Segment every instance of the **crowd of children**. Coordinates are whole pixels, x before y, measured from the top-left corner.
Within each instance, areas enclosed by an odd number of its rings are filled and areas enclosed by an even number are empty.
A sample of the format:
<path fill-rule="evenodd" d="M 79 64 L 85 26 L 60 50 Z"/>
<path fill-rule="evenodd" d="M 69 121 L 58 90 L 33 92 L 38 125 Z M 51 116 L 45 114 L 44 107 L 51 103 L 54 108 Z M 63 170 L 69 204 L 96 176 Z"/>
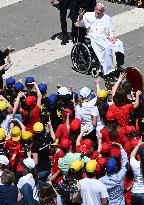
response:
<path fill-rule="evenodd" d="M 0 96 L 0 205 L 12 205 L 17 204 L 34 205 L 38 204 L 42 205 L 68 205 L 72 204 L 95 205 L 131 205 L 144 205 L 144 150 L 143 146 L 144 120 L 144 115 L 143 111 L 144 103 L 144 96 L 141 90 L 133 94 L 132 86 L 126 79 L 126 74 L 121 74 L 112 89 L 111 93 L 104 88 L 100 88 L 99 82 L 100 78 L 96 78 L 96 87 L 97 91 L 95 95 L 88 87 L 83 87 L 78 94 L 73 88 L 68 88 L 58 85 L 56 93 L 48 96 L 47 93 L 47 84 L 43 83 L 37 84 L 34 77 L 30 76 L 25 79 L 25 84 L 18 82 L 12 77 L 8 78 Z"/>

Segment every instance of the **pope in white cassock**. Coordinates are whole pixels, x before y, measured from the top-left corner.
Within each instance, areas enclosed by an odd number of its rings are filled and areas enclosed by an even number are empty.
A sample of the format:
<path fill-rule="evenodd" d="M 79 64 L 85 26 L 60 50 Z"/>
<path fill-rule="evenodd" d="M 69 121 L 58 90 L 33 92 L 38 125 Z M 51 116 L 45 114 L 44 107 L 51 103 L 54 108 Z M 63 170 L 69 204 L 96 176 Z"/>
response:
<path fill-rule="evenodd" d="M 87 30 L 87 37 L 90 38 L 92 47 L 100 62 L 103 68 L 104 75 L 106 75 L 115 70 L 115 68 L 116 64 L 121 67 L 124 63 L 124 49 L 123 44 L 120 40 L 116 38 L 114 32 L 114 28 L 113 28 L 110 16 L 104 14 L 104 5 L 100 3 L 97 3 L 96 7 L 94 12 L 88 12 L 84 13 L 84 10 L 80 9 L 79 21 L 74 24 L 77 26 L 85 26 Z"/>

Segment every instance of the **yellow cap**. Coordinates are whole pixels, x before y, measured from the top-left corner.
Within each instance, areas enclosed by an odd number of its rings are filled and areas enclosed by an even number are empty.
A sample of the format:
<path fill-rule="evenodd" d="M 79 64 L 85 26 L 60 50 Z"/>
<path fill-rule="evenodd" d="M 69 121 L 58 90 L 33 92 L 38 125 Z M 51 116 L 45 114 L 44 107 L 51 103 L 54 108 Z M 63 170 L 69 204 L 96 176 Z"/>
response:
<path fill-rule="evenodd" d="M 7 109 L 8 107 L 7 103 L 3 101 L 0 101 L 0 111 L 3 111 Z"/>
<path fill-rule="evenodd" d="M 105 89 L 101 89 L 97 91 L 97 98 L 102 99 L 102 100 L 106 99 L 108 95 L 108 91 L 104 90 Z"/>
<path fill-rule="evenodd" d="M 19 141 L 21 136 L 21 131 L 19 127 L 17 126 L 16 126 L 12 128 L 11 132 L 11 136 L 13 141 Z"/>
<path fill-rule="evenodd" d="M 44 127 L 42 123 L 38 122 L 36 122 L 33 127 L 33 131 L 36 133 L 41 133 L 44 129 Z"/>
<path fill-rule="evenodd" d="M 28 131 L 26 131 L 22 133 L 22 138 L 23 140 L 27 140 L 32 139 L 32 133 Z"/>
<path fill-rule="evenodd" d="M 6 137 L 6 130 L 4 128 L 0 128 L 0 140 L 4 140 Z"/>
<path fill-rule="evenodd" d="M 70 165 L 70 169 L 72 169 L 76 172 L 80 171 L 84 166 L 84 162 L 79 160 L 77 160 L 73 161 Z"/>
<path fill-rule="evenodd" d="M 86 172 L 93 173 L 96 171 L 96 166 L 97 164 L 96 160 L 90 160 L 86 165 Z"/>
<path fill-rule="evenodd" d="M 59 142 L 59 139 L 55 139 L 57 140 L 52 144 L 50 145 L 54 146 L 58 146 Z"/>

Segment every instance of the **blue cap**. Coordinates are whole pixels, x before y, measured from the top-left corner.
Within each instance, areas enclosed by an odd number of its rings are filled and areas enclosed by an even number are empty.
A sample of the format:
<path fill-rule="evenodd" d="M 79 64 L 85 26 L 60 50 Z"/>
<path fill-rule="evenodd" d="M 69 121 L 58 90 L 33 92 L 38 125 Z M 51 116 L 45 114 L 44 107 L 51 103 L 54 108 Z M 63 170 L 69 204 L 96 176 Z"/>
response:
<path fill-rule="evenodd" d="M 34 77 L 30 76 L 26 78 L 25 83 L 26 85 L 26 83 L 30 83 L 34 82 Z"/>
<path fill-rule="evenodd" d="M 19 92 L 23 90 L 24 89 L 24 85 L 20 82 L 16 82 L 15 86 L 15 90 Z"/>
<path fill-rule="evenodd" d="M 144 102 L 144 93 L 141 97 L 141 101 Z"/>
<path fill-rule="evenodd" d="M 109 173 L 115 173 L 117 168 L 117 164 L 116 159 L 112 157 L 112 158 L 109 159 L 106 164 L 106 171 Z"/>
<path fill-rule="evenodd" d="M 47 88 L 47 84 L 46 83 L 42 83 L 38 85 L 38 87 L 41 93 L 42 93 L 46 92 Z"/>
<path fill-rule="evenodd" d="M 6 81 L 6 85 L 10 87 L 12 87 L 15 83 L 15 79 L 13 77 L 9 77 Z"/>
<path fill-rule="evenodd" d="M 50 95 L 47 99 L 49 104 L 54 105 L 56 104 L 57 98 L 57 94 L 54 94 Z"/>

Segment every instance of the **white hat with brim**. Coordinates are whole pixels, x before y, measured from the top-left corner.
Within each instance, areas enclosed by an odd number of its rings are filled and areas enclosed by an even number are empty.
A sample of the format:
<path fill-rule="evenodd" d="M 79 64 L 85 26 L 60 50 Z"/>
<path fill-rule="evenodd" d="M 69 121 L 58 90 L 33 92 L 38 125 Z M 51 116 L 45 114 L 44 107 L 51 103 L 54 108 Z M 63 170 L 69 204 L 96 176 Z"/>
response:
<path fill-rule="evenodd" d="M 83 87 L 80 91 L 80 96 L 84 97 L 82 98 L 86 98 L 91 94 L 91 90 L 87 87 Z"/>
<path fill-rule="evenodd" d="M 58 89 L 57 94 L 60 95 L 65 95 L 69 94 L 69 92 L 67 88 L 66 87 L 62 87 Z"/>
<path fill-rule="evenodd" d="M 31 158 L 27 158 L 23 160 L 23 164 L 29 169 L 34 169 L 35 167 L 35 161 Z"/>
<path fill-rule="evenodd" d="M 7 166 L 9 163 L 9 161 L 7 157 L 3 155 L 0 155 L 0 164 L 5 165 Z"/>

